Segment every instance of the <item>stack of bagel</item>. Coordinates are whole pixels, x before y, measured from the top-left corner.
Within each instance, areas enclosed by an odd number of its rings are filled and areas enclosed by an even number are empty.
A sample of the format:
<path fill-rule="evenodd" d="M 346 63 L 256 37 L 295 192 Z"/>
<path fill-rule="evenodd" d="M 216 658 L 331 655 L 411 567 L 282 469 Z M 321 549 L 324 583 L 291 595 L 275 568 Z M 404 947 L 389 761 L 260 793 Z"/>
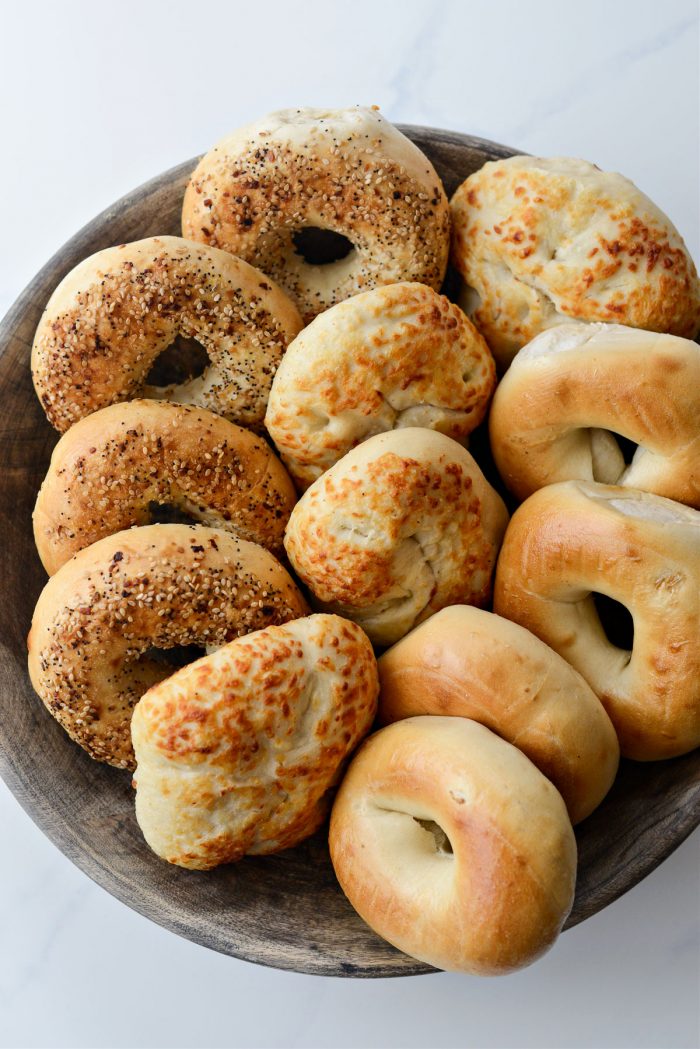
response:
<path fill-rule="evenodd" d="M 221 140 L 199 163 L 186 186 L 180 237 L 166 235 L 106 249 L 79 264 L 54 291 L 39 324 L 31 356 L 35 389 L 50 422 L 61 434 L 36 503 L 33 532 L 49 578 L 37 604 L 28 643 L 30 680 L 49 711 L 93 759 L 133 772 L 138 822 L 151 849 L 170 863 L 197 870 L 292 847 L 330 820 L 329 851 L 341 888 L 363 919 L 394 946 L 438 968 L 480 974 L 506 973 L 530 963 L 554 943 L 572 907 L 576 876 L 575 824 L 589 816 L 613 785 L 620 756 L 645 761 L 676 757 L 700 745 L 700 345 L 700 287 L 693 262 L 671 221 L 629 181 L 580 160 L 518 156 L 486 164 L 460 184 L 450 201 L 429 159 L 373 107 L 336 111 L 301 109 L 273 113 Z M 207 352 L 206 370 L 156 381 L 153 366 L 166 348 L 192 338 Z M 601 597 L 627 608 L 634 630 L 615 634 L 601 618 Z M 456 303 L 441 294 L 449 260 L 462 283 Z"/>

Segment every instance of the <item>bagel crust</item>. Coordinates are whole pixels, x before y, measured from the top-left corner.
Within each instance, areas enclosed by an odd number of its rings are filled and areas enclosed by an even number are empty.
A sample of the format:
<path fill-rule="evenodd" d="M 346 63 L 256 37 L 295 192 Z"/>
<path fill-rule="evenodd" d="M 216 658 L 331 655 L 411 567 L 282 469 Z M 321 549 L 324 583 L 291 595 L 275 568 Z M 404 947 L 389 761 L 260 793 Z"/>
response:
<path fill-rule="evenodd" d="M 296 302 L 306 323 L 320 312 L 361 291 L 402 280 L 416 280 L 438 290 L 444 279 L 449 251 L 449 206 L 440 179 L 427 157 L 373 108 L 357 107 L 341 110 L 303 108 L 276 111 L 224 138 L 200 161 L 188 184 L 184 199 L 182 220 L 183 236 L 230 251 L 268 273 Z M 294 234 L 307 227 L 327 229 L 346 237 L 354 248 L 346 258 L 321 266 L 308 264 L 295 250 Z"/>
<path fill-rule="evenodd" d="M 297 496 L 290 478 L 263 439 L 203 409 L 157 401 L 137 400 L 101 409 L 75 424 L 57 443 L 33 515 L 35 541 L 47 573 L 52 574 L 76 552 L 105 536 L 136 525 L 150 524 L 152 503 L 172 505 L 206 525 L 220 527 L 280 553 L 284 528 Z"/>
<path fill-rule="evenodd" d="M 468 287 L 476 292 L 479 300 L 473 319 L 488 341 L 500 368 L 504 371 L 517 351 L 543 330 L 569 320 L 612 322 L 693 339 L 700 329 L 700 289 L 696 268 L 680 235 L 666 215 L 628 179 L 579 159 L 518 156 L 487 163 L 460 186 L 451 200 L 453 231 L 452 260 Z"/>
<path fill-rule="evenodd" d="M 498 387 L 489 419 L 492 452 L 501 477 L 518 499 L 522 500 L 544 485 L 572 479 L 603 482 L 644 490 L 700 508 L 700 346 L 688 340 L 615 325 L 563 325 L 541 334 L 519 352 Z M 627 465 L 613 434 L 620 434 L 639 445 L 632 462 Z"/>
<path fill-rule="evenodd" d="M 459 308 L 424 284 L 402 282 L 359 294 L 325 312 L 300 333 L 287 350 L 272 385 L 265 424 L 294 479 L 301 488 L 306 488 L 350 449 L 376 433 L 407 426 L 434 428 L 463 443 L 483 418 L 495 384 L 495 366 L 486 342 Z"/>
<path fill-rule="evenodd" d="M 591 688 L 568 663 L 527 630 L 492 613 L 462 604 L 442 609 L 383 654 L 379 661 L 381 696 L 379 716 L 382 725 L 417 715 L 447 715 L 474 719 L 519 748 L 560 791 L 573 824 L 583 820 L 599 805 L 614 782 L 619 760 L 619 746 L 613 725 Z"/>
<path fill-rule="evenodd" d="M 267 550 L 222 531 L 201 526 L 163 524 L 131 529 L 107 537 L 80 551 L 48 581 L 37 602 L 28 642 L 29 672 L 33 687 L 50 712 L 92 757 L 124 769 L 135 767 L 129 727 L 134 704 L 148 688 L 171 674 L 173 668 L 151 657 L 150 649 L 192 645 L 219 645 L 248 632 L 305 615 L 307 605 L 286 571 Z"/>
<path fill-rule="evenodd" d="M 285 348 L 303 326 L 299 314 L 285 294 L 266 275 L 227 253 L 175 237 L 154 237 L 98 252 L 75 267 L 54 291 L 37 329 L 32 352 L 32 371 L 36 392 L 52 425 L 62 433 L 82 417 L 108 405 L 142 395 L 197 405 L 246 426 L 261 429 L 272 377 Z M 202 375 L 180 385 L 157 388 L 145 385 L 153 362 L 179 335 L 199 341 L 212 361 Z"/>
<path fill-rule="evenodd" d="M 491 576 L 508 517 L 503 501 L 485 479 L 473 457 L 461 445 L 442 434 L 428 429 L 407 428 L 377 435 L 347 454 L 309 488 L 292 511 L 283 541 L 292 566 L 312 592 L 320 608 L 339 613 L 359 623 L 375 644 L 392 644 L 414 626 L 448 604 L 485 604 L 490 596 Z"/>
<path fill-rule="evenodd" d="M 404 952 L 439 969 L 482 975 L 506 974 L 531 963 L 553 945 L 572 907 L 576 873 L 576 843 L 564 803 L 554 787 L 521 752 L 478 723 L 460 717 L 409 717 L 380 731 L 363 744 L 343 780 L 333 807 L 329 839 L 332 862 L 341 887 L 356 911 L 377 933 Z"/>
<path fill-rule="evenodd" d="M 680 755 L 700 746 L 700 512 L 670 500 L 628 488 L 580 482 L 567 482 L 540 489 L 516 511 L 506 534 L 498 564 L 494 596 L 495 612 L 527 628 L 567 660 L 588 682 L 605 707 L 615 727 L 623 756 L 639 760 L 659 760 Z M 631 652 L 616 647 L 605 636 L 591 593 L 600 593 L 626 606 L 634 619 L 634 637 Z"/>
<path fill-rule="evenodd" d="M 315 615 L 245 635 L 151 688 L 138 703 L 131 723 L 137 766 L 135 778 L 137 819 L 150 846 L 161 857 L 184 868 L 205 869 L 240 859 L 244 854 L 265 855 L 291 847 L 317 830 L 330 809 L 330 792 L 340 776 L 345 759 L 370 728 L 376 709 L 378 688 L 376 662 L 367 636 L 354 624 L 337 616 Z"/>

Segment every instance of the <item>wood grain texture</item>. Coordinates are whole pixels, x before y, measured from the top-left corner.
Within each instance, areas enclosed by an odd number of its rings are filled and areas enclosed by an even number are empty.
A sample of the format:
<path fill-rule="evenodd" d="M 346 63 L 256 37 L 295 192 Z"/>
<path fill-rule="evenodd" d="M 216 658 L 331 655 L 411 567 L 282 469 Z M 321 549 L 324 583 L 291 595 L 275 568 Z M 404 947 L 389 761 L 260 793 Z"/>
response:
<path fill-rule="evenodd" d="M 86 226 L 45 266 L 19 298 L 0 327 L 0 467 L 3 473 L 0 501 L 2 603 L 0 607 L 0 772 L 29 815 L 56 845 L 91 878 L 129 906 L 176 933 L 224 953 L 266 965 L 308 973 L 362 977 L 410 975 L 430 972 L 429 968 L 399 953 L 372 933 L 355 914 L 336 885 L 323 832 L 296 849 L 266 859 L 251 859 L 205 874 L 178 869 L 161 862 L 146 848 L 136 823 L 129 775 L 94 762 L 68 738 L 31 690 L 26 671 L 26 637 L 35 601 L 46 580 L 32 540 L 31 510 L 57 436 L 49 426 L 34 395 L 29 368 L 30 347 L 41 312 L 56 284 L 78 261 L 101 248 L 151 235 L 179 232 L 180 201 L 194 159 L 171 170 L 129 194 Z M 602 909 L 655 868 L 700 823 L 700 751 L 682 758 L 649 765 L 624 764 L 612 792 L 598 811 L 577 829 L 580 854 L 578 887 L 570 927 Z M 447 132 L 411 127 L 403 129 L 427 152 L 445 182 L 448 193 L 487 160 L 512 155 L 505 146 Z"/>

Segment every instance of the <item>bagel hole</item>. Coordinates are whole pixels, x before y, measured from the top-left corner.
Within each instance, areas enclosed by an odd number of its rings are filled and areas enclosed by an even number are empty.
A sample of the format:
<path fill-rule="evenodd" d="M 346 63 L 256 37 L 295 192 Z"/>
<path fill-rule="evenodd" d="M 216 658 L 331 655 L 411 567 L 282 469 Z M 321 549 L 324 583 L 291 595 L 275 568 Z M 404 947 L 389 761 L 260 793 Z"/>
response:
<path fill-rule="evenodd" d="M 452 266 L 448 265 L 443 283 L 440 289 L 441 293 L 458 305 L 460 305 L 460 297 L 462 293 L 464 283 L 460 275 Z"/>
<path fill-rule="evenodd" d="M 425 820 L 413 817 L 416 822 L 425 830 L 433 836 L 436 852 L 446 855 L 453 855 L 453 849 L 450 840 L 442 827 L 434 821 L 430 820 Z"/>
<path fill-rule="evenodd" d="M 634 441 L 611 430 L 601 431 L 614 441 L 620 452 L 626 466 L 630 465 L 635 454 L 639 446 Z"/>
<path fill-rule="evenodd" d="M 591 595 L 603 630 L 609 643 L 615 647 L 625 651 L 631 652 L 634 638 L 634 624 L 632 615 L 624 605 L 605 595 L 597 593 Z"/>
<path fill-rule="evenodd" d="M 188 338 L 178 335 L 173 342 L 165 349 L 160 354 L 153 363 L 145 381 L 148 386 L 162 387 L 172 385 L 179 385 L 200 376 L 210 363 L 208 355 L 203 346 L 193 338 Z"/>
<path fill-rule="evenodd" d="M 199 520 L 180 507 L 170 504 L 163 504 L 153 501 L 149 503 L 148 508 L 151 523 L 156 524 L 178 523 L 192 525 L 201 523 Z"/>
<path fill-rule="evenodd" d="M 633 440 L 617 434 L 613 434 L 622 454 L 626 466 L 630 465 L 639 446 Z"/>
<path fill-rule="evenodd" d="M 313 227 L 305 227 L 294 233 L 292 237 L 295 253 L 304 259 L 307 264 L 315 266 L 322 266 L 339 261 L 347 257 L 355 247 L 347 237 L 332 230 Z"/>
<path fill-rule="evenodd" d="M 186 646 L 175 646 L 165 649 L 153 647 L 148 650 L 146 655 L 149 659 L 172 668 L 173 672 L 193 662 L 206 654 L 205 647 L 196 645 L 188 645 Z"/>
<path fill-rule="evenodd" d="M 593 428 L 589 429 L 592 465 L 592 475 L 594 480 L 606 484 L 618 484 L 632 462 L 639 447 L 633 440 L 607 429 Z"/>
<path fill-rule="evenodd" d="M 482 302 L 481 297 L 476 289 L 466 283 L 457 271 L 448 269 L 441 291 L 465 313 L 468 317 L 472 317 L 479 308 Z"/>

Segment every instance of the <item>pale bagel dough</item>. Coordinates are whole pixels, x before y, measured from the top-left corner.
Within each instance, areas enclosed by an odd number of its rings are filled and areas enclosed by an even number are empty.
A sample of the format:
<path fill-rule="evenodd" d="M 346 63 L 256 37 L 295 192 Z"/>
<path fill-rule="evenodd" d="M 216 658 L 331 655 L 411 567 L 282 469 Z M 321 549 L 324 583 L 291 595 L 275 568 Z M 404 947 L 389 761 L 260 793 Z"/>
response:
<path fill-rule="evenodd" d="M 681 755 L 700 745 L 700 512 L 681 504 L 635 489 L 571 481 L 540 488 L 517 509 L 507 531 L 499 558 L 494 591 L 494 611 L 527 628 L 567 660 L 585 678 L 604 705 L 617 731 L 623 756 L 639 760 L 660 760 Z M 631 650 L 616 647 L 605 634 L 591 594 L 600 593 L 624 605 L 633 617 L 634 633 Z"/>
<path fill-rule="evenodd" d="M 644 490 L 700 508 L 700 346 L 689 340 L 617 325 L 594 323 L 587 325 L 564 325 L 544 331 L 519 352 L 497 388 L 489 419 L 492 453 L 502 479 L 520 501 L 544 485 L 574 479 L 607 483 Z M 631 462 L 626 464 L 615 435 L 620 435 L 638 444 Z"/>
<path fill-rule="evenodd" d="M 526 629 L 501 617 L 471 606 L 453 605 L 438 612 L 385 652 L 379 660 L 381 695 L 379 715 L 382 725 L 416 715 L 447 715 L 475 719 L 523 751 L 562 794 L 573 824 L 585 819 L 601 802 L 614 782 L 618 766 L 619 747 L 614 727 L 588 683 L 561 657 Z"/>
<path fill-rule="evenodd" d="M 437 968 L 481 975 L 506 974 L 529 964 L 550 948 L 560 932 L 573 903 L 576 874 L 576 842 L 562 797 L 524 754 L 476 722 L 458 717 L 425 716 L 406 719 L 379 731 L 363 744 L 343 780 L 332 813 L 329 843 L 334 868 L 343 891 L 363 919 L 379 934 L 399 949 Z"/>

